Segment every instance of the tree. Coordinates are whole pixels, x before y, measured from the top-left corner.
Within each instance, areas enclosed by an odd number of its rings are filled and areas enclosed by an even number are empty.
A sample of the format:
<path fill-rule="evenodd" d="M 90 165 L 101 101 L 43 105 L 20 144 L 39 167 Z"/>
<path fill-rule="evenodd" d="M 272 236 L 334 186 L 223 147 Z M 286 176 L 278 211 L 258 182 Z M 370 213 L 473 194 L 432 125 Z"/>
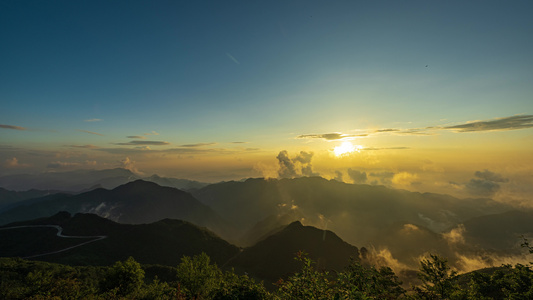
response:
<path fill-rule="evenodd" d="M 320 272 L 315 270 L 313 266 L 314 262 L 306 256 L 308 255 L 299 250 L 295 259 L 302 262 L 303 266 L 301 272 L 295 274 L 289 277 L 286 281 L 282 280 L 278 281 L 277 285 L 278 287 L 278 296 L 282 299 L 307 299 L 312 300 L 333 299 L 333 290 L 330 282 L 328 279 L 328 272 Z"/>
<path fill-rule="evenodd" d="M 181 262 L 177 267 L 177 275 L 180 287 L 184 289 L 189 298 L 196 299 L 206 299 L 210 294 L 220 283 L 222 274 L 221 270 L 215 265 L 210 263 L 210 259 L 208 255 L 204 253 L 202 253 L 191 258 L 187 256 L 182 257 Z"/>
<path fill-rule="evenodd" d="M 352 259 L 350 264 L 345 271 L 338 274 L 337 281 L 338 288 L 337 289 L 339 296 L 342 296 L 347 299 L 397 299 L 405 294 L 405 290 L 401 286 L 402 283 L 390 268 L 386 267 L 382 267 L 378 270 L 373 266 L 365 267 L 356 260 Z"/>
<path fill-rule="evenodd" d="M 430 257 L 422 260 L 419 272 L 418 277 L 422 282 L 421 286 L 413 287 L 418 296 L 424 299 L 449 299 L 457 289 L 456 278 L 457 280 L 457 272 L 451 269 L 446 259 L 439 257 L 438 255 L 430 254 Z"/>
<path fill-rule="evenodd" d="M 163 300 L 180 299 L 178 292 L 175 288 L 171 287 L 167 282 L 162 282 L 156 277 L 153 282 L 144 286 L 141 291 L 139 291 L 137 299 L 146 300 Z"/>
<path fill-rule="evenodd" d="M 268 299 L 269 295 L 262 283 L 257 283 L 246 275 L 242 276 L 235 274 L 233 270 L 224 273 L 223 277 L 218 287 L 213 292 L 211 297 L 215 300 L 229 300 L 238 299 L 257 300 Z"/>
<path fill-rule="evenodd" d="M 108 292 L 115 293 L 120 296 L 124 296 L 137 293 L 144 283 L 144 271 L 139 263 L 135 261 L 133 257 L 129 257 L 125 262 L 117 261 L 109 270 L 103 282 L 103 289 Z"/>

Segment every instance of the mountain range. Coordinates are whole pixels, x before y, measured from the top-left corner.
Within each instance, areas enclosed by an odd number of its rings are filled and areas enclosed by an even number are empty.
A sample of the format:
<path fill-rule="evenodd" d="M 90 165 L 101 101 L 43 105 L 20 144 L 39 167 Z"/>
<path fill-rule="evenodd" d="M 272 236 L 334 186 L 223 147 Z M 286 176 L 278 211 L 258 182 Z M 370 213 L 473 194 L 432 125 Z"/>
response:
<path fill-rule="evenodd" d="M 357 248 L 343 241 L 332 232 L 322 230 L 296 222 L 281 228 L 271 236 L 254 246 L 242 249 L 227 242 L 208 230 L 185 221 L 166 219 L 148 224 L 120 224 L 93 214 L 78 213 L 73 216 L 66 212 L 61 212 L 50 217 L 9 224 L 0 228 L 0 238 L 3 242 L 0 246 L 0 256 L 8 257 L 25 256 L 38 260 L 74 265 L 108 265 L 131 256 L 143 264 L 155 264 L 177 266 L 182 256 L 192 256 L 204 252 L 218 265 L 226 269 L 234 268 L 241 273 L 246 273 L 270 284 L 299 270 L 302 266 L 293 259 L 298 251 L 309 253 L 310 257 L 318 262 L 318 268 L 325 270 L 342 270 L 349 262 L 350 257 L 358 258 L 359 253 Z M 53 227 L 38 227 L 46 225 L 59 226 L 64 237 L 58 237 Z M 66 251 L 56 251 L 72 247 Z M 84 243 L 78 247 L 74 246 Z"/>
<path fill-rule="evenodd" d="M 140 179 L 157 183 L 162 186 L 166 186 L 184 190 L 197 189 L 205 186 L 209 184 L 191 180 L 165 177 L 161 177 L 155 174 L 148 177 L 144 177 L 127 169 L 121 168 L 114 169 L 94 170 L 77 170 L 65 172 L 49 172 L 38 174 L 26 174 L 8 175 L 0 177 L 0 186 L 8 190 L 20 191 L 24 191 L 32 189 L 45 190 L 55 190 L 67 192 L 81 192 L 99 188 L 111 189 L 129 182 Z"/>
<path fill-rule="evenodd" d="M 195 197 L 218 212 L 223 217 L 232 221 L 240 228 L 254 228 L 254 234 L 244 235 L 255 237 L 260 236 L 280 225 L 285 225 L 296 220 L 303 220 L 305 224 L 313 225 L 317 227 L 330 229 L 350 243 L 358 245 L 367 245 L 383 239 L 384 233 L 399 223 L 411 224 L 429 229 L 436 233 L 441 233 L 472 218 L 512 210 L 511 206 L 485 198 L 473 199 L 460 199 L 445 195 L 413 192 L 391 189 L 386 187 L 360 184 L 348 184 L 319 177 L 304 177 L 292 179 L 249 179 L 243 182 L 228 182 L 213 184 L 192 192 Z M 261 228 L 256 226 L 258 221 L 264 222 Z M 249 240 L 243 240 L 243 244 L 254 243 Z M 266 226 L 266 219 L 270 219 L 270 226 Z"/>
<path fill-rule="evenodd" d="M 222 235 L 231 237 L 232 231 L 231 225 L 209 207 L 195 199 L 191 194 L 174 188 L 160 186 L 152 182 L 137 180 L 109 190 L 100 188 L 76 195 L 58 194 L 39 199 L 33 199 L 33 202 L 25 205 L 20 205 L 0 213 L 0 224 L 51 216 L 59 211 L 66 211 L 70 213 L 93 213 L 121 223 L 137 224 L 154 222 L 167 218 L 185 220 L 201 226 L 205 226 Z"/>
<path fill-rule="evenodd" d="M 0 190 L 0 204 L 4 200 L 11 203 L 0 210 L 0 225 L 34 219 L 51 217 L 61 210 L 71 214 L 92 213 L 122 224 L 152 224 L 167 219 L 184 221 L 206 229 L 232 244 L 242 248 L 242 254 L 232 259 L 234 267 L 247 272 L 246 257 L 262 257 L 262 262 L 271 260 L 262 250 L 267 246 L 255 247 L 266 241 L 275 241 L 284 228 L 304 228 L 308 232 L 310 226 L 320 233 L 334 234 L 347 243 L 368 249 L 368 256 L 378 262 L 417 269 L 420 256 L 430 253 L 439 253 L 450 258 L 450 264 L 461 269 L 465 263 L 464 255 L 487 253 L 487 257 L 494 255 L 517 255 L 520 251 L 521 235 L 533 237 L 533 212 L 486 198 L 461 199 L 446 195 L 398 190 L 376 185 L 349 184 L 317 177 L 306 177 L 290 179 L 266 179 L 258 178 L 205 185 L 191 181 L 186 191 L 158 184 L 177 185 L 180 180 L 154 176 L 148 177 L 151 181 L 135 179 L 130 171 L 121 169 L 99 171 L 68 182 L 80 182 L 96 174 L 102 178 L 116 178 L 108 181 L 100 179 L 98 186 L 105 182 L 118 182 L 118 177 L 126 183 L 107 189 L 101 187 L 90 189 L 81 193 L 61 193 L 51 194 L 47 191 L 18 191 Z M 283 265 L 291 265 L 295 249 L 291 249 L 281 255 L 274 247 L 267 251 L 283 258 Z M 261 274 L 262 278 L 272 279 L 286 273 L 281 270 L 279 273 Z M 271 242 L 290 246 L 290 239 L 298 240 L 297 235 L 280 242 Z M 76 172 L 54 176 L 58 178 L 74 176 Z M 309 234 L 305 239 L 321 240 Z M 89 186 L 97 181 L 91 182 L 77 187 Z M 322 251 L 312 247 L 315 253 Z M 356 253 L 353 249 L 345 252 Z"/>
<path fill-rule="evenodd" d="M 74 236 L 78 238 L 66 238 L 60 239 L 69 241 L 69 245 L 83 242 L 98 237 L 106 237 L 94 242 L 63 252 L 41 256 L 58 243 L 55 232 L 51 230 L 43 234 L 43 243 L 35 245 L 31 239 L 31 233 L 42 228 L 36 227 L 19 228 L 15 231 L 11 230 L 0 230 L 3 241 L 10 240 L 9 235 L 25 235 L 19 230 L 24 229 L 28 237 L 25 242 L 19 238 L 18 248 L 24 251 L 24 256 L 30 256 L 39 255 L 34 258 L 47 261 L 78 265 L 108 265 L 131 256 L 143 263 L 150 264 L 177 265 L 183 255 L 191 256 L 203 252 L 209 255 L 213 261 L 222 264 L 239 252 L 239 248 L 223 240 L 210 231 L 187 222 L 179 220 L 165 219 L 149 224 L 120 224 L 93 214 L 84 214 L 80 213 L 73 216 L 66 212 L 61 212 L 53 216 L 24 222 L 13 223 L 5 227 L 14 227 L 42 225 L 57 225 L 64 229 L 62 234 L 66 236 Z M 10 245 L 4 242 L 0 248 L 3 253 L 7 252 Z M 21 256 L 11 250 L 11 256 Z M 88 239 L 79 239 L 85 235 Z"/>

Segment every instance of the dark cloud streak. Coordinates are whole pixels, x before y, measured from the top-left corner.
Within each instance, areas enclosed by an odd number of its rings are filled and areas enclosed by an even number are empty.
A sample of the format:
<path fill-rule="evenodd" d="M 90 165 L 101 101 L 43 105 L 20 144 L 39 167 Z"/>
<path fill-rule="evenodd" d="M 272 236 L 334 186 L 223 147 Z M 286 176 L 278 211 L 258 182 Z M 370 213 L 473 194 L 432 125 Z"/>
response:
<path fill-rule="evenodd" d="M 91 149 L 95 149 L 100 148 L 94 145 L 88 144 L 86 145 L 65 145 L 65 147 L 80 148 Z"/>
<path fill-rule="evenodd" d="M 131 142 L 123 143 L 114 143 L 117 145 L 133 145 L 137 146 L 141 145 L 148 146 L 155 146 L 168 145 L 171 143 L 164 141 L 129 141 Z"/>
<path fill-rule="evenodd" d="M 189 144 L 181 145 L 180 147 L 192 148 L 199 147 L 215 145 L 218 143 L 212 142 L 209 143 L 203 143 Z"/>
<path fill-rule="evenodd" d="M 468 122 L 464 124 L 442 127 L 442 129 L 456 130 L 458 132 L 470 132 L 493 131 L 497 131 L 516 130 L 520 129 L 533 128 L 533 115 L 517 115 L 515 116 L 507 117 L 484 121 L 478 121 Z"/>
<path fill-rule="evenodd" d="M 0 128 L 7 129 L 18 130 L 23 131 L 27 130 L 27 128 L 19 126 L 10 125 L 0 124 Z"/>
<path fill-rule="evenodd" d="M 103 134 L 98 133 L 90 131 L 84 130 L 82 130 L 78 129 L 78 131 L 91 134 L 95 135 L 104 136 Z"/>
<path fill-rule="evenodd" d="M 295 138 L 302 139 L 322 139 L 330 141 L 333 140 L 340 140 L 345 138 L 358 137 L 363 137 L 368 135 L 366 134 L 352 135 L 340 133 L 328 133 L 324 134 L 310 134 L 300 135 Z"/>

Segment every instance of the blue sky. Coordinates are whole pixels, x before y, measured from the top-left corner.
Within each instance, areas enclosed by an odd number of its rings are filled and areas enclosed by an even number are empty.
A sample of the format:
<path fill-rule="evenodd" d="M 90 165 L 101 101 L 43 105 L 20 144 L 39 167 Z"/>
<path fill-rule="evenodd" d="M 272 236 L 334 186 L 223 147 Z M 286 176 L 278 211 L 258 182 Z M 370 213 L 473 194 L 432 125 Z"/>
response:
<path fill-rule="evenodd" d="M 263 174 L 260 170 L 277 168 L 276 154 L 287 149 L 293 156 L 302 151 L 313 152 L 315 169 L 322 168 L 321 175 L 350 167 L 370 171 L 371 167 L 415 174 L 413 167 L 387 164 L 396 155 L 414 158 L 424 155 L 431 161 L 439 160 L 434 152 L 445 151 L 449 157 L 440 159 L 443 165 L 467 152 L 474 157 L 517 157 L 516 165 L 531 161 L 532 131 L 533 91 L 533 22 L 531 1 L 137 1 L 1 1 L 0 6 L 0 97 L 2 104 L 0 117 L 0 160 L 5 168 L 0 174 L 50 171 L 51 162 L 63 162 L 65 167 L 104 168 L 118 165 L 124 160 L 136 161 L 139 171 L 208 180 L 232 179 Z M 347 139 L 365 149 L 398 148 L 380 152 L 381 164 L 370 166 L 354 153 L 348 161 L 331 157 L 332 149 Z M 497 122 L 479 131 L 439 130 L 413 136 L 405 132 L 430 127 L 445 128 L 476 121 Z M 503 165 L 482 165 L 490 159 L 480 159 L 480 163 L 463 170 L 465 178 L 484 168 L 507 173 Z M 343 139 L 301 138 L 297 136 L 342 133 Z M 498 140 L 506 141 L 503 145 L 488 146 Z M 459 155 L 449 149 L 464 149 Z"/>

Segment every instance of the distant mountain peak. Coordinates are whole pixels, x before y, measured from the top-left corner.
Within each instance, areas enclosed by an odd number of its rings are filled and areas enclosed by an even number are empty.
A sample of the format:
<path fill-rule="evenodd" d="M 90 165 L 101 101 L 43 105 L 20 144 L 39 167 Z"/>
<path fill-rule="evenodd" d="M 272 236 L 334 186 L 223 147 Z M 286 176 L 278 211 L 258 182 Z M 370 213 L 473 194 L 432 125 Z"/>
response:
<path fill-rule="evenodd" d="M 146 181 L 141 179 L 136 179 L 138 180 L 131 181 L 119 186 L 114 189 L 113 190 L 117 191 L 131 189 L 153 189 L 161 186 L 156 183 L 150 181 Z"/>
<path fill-rule="evenodd" d="M 295 221 L 293 222 L 288 225 L 287 225 L 285 229 L 293 230 L 294 229 L 300 229 L 304 227 L 304 225 L 299 221 Z"/>

